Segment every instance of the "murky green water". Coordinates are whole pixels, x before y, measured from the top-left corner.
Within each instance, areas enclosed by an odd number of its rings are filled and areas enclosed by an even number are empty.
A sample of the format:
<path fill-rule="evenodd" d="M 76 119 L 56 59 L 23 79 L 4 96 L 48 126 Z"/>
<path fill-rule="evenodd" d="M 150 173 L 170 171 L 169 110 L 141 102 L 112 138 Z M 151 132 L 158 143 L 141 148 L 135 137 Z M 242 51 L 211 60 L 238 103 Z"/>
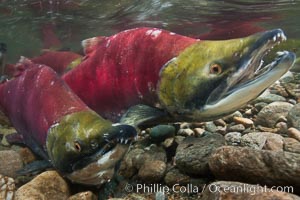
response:
<path fill-rule="evenodd" d="M 224 39 L 245 36 L 261 30 L 277 28 L 283 28 L 289 38 L 300 39 L 300 0 L 275 0 L 271 1 L 263 0 L 229 0 L 225 1 L 213 0 L 113 0 L 106 1 L 102 0 L 0 0 L 0 42 L 6 43 L 8 48 L 8 59 L 12 62 L 17 60 L 21 55 L 31 57 L 39 54 L 41 49 L 56 48 L 56 49 L 65 48 L 75 51 L 79 51 L 80 47 L 80 41 L 87 38 L 99 35 L 109 35 L 130 28 L 144 26 L 158 27 L 186 35 L 206 39 Z"/>

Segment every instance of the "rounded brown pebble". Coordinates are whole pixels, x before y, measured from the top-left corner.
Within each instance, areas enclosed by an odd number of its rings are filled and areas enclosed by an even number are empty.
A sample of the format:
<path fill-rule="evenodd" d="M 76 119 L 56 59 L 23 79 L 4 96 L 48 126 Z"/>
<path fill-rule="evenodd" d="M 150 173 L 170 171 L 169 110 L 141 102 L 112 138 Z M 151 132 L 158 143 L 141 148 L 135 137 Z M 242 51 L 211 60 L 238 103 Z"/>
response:
<path fill-rule="evenodd" d="M 226 126 L 227 125 L 225 121 L 222 119 L 218 119 L 214 121 L 214 124 L 217 126 Z"/>
<path fill-rule="evenodd" d="M 295 192 L 300 190 L 300 154 L 281 151 L 257 150 L 249 148 L 228 146 L 223 146 L 214 151 L 214 153 L 210 156 L 209 165 L 212 172 L 217 179 L 222 180 L 239 181 L 264 185 L 275 186 L 282 186 L 284 185 L 293 186 Z"/>
<path fill-rule="evenodd" d="M 178 134 L 177 132 L 178 135 L 187 136 L 191 136 L 195 135 L 194 131 L 192 129 L 188 128 L 186 129 L 179 129 Z"/>
<path fill-rule="evenodd" d="M 205 130 L 206 129 L 199 128 L 195 128 L 194 131 L 197 137 L 198 136 L 202 136 L 204 134 Z"/>
<path fill-rule="evenodd" d="M 23 164 L 22 160 L 20 156 L 16 151 L 10 150 L 3 150 L 5 151 L 0 151 L 0 174 L 10 177 L 15 178 L 16 176 L 16 171 L 20 170 L 23 166 Z"/>
<path fill-rule="evenodd" d="M 26 148 L 22 148 L 18 150 L 18 152 L 20 155 L 22 159 L 24 164 L 27 164 L 36 160 L 36 156 L 33 153 L 29 148 L 25 147 Z"/>
<path fill-rule="evenodd" d="M 256 123 L 257 125 L 261 125 L 266 127 L 273 128 L 276 124 L 280 120 L 287 116 L 289 112 L 293 107 L 293 105 L 289 103 L 285 102 L 274 102 L 266 106 L 259 112 L 257 116 Z"/>
<path fill-rule="evenodd" d="M 209 133 L 201 137 L 197 138 L 191 137 L 187 137 L 184 141 L 180 143 L 176 150 L 175 160 L 176 162 L 176 167 L 182 172 L 188 175 L 205 176 L 210 173 L 208 165 L 208 161 L 210 156 L 215 149 L 225 144 L 225 138 L 220 134 L 216 134 Z"/>
<path fill-rule="evenodd" d="M 245 126 L 241 124 L 236 124 L 238 125 L 229 126 L 227 129 L 228 132 L 243 132 L 245 130 Z"/>
<path fill-rule="evenodd" d="M 300 141 L 300 131 L 298 129 L 294 128 L 289 128 L 287 133 L 289 136 L 290 137 L 295 139 L 299 141 Z"/>
<path fill-rule="evenodd" d="M 69 189 L 67 184 L 65 180 L 55 171 L 46 171 L 36 177 L 31 181 L 19 188 L 16 193 L 16 197 L 15 200 L 29 200 L 27 199 L 33 200 L 48 199 L 63 200 L 67 199 L 70 195 L 69 194 Z"/>
<path fill-rule="evenodd" d="M 283 138 L 284 144 L 284 151 L 293 152 L 291 153 L 296 153 L 300 154 L 300 142 L 297 140 L 293 138 L 287 137 L 289 138 Z"/>
<path fill-rule="evenodd" d="M 165 183 L 169 186 L 172 186 L 176 184 L 183 185 L 187 185 L 191 181 L 189 176 L 182 173 L 177 169 L 175 168 L 171 169 L 166 173 L 166 174 L 164 178 Z"/>
<path fill-rule="evenodd" d="M 287 132 L 288 128 L 287 123 L 283 122 L 278 122 L 275 127 L 277 128 L 277 133 L 282 134 L 288 133 Z"/>
<path fill-rule="evenodd" d="M 254 122 L 250 119 L 241 117 L 237 117 L 237 116 L 233 118 L 233 119 L 235 123 L 244 125 L 246 128 L 252 127 L 254 124 Z"/>
<path fill-rule="evenodd" d="M 81 192 L 71 196 L 71 197 L 68 198 L 68 200 L 97 200 L 97 198 L 95 194 L 90 191 L 85 191 L 87 192 Z"/>
<path fill-rule="evenodd" d="M 166 169 L 166 163 L 162 161 L 158 160 L 153 160 L 155 161 L 146 161 L 142 167 L 140 169 L 138 173 L 138 175 L 143 181 L 151 183 L 155 183 L 160 181 L 164 176 Z"/>

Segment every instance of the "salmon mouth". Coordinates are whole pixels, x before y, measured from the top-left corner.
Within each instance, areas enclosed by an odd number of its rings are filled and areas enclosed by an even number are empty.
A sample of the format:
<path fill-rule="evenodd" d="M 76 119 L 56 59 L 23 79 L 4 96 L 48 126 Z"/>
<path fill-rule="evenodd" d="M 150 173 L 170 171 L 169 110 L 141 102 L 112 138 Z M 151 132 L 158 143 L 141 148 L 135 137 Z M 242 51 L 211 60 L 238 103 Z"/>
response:
<path fill-rule="evenodd" d="M 128 145 L 124 144 L 117 144 L 115 147 L 104 154 L 100 156 L 100 152 L 98 152 L 99 155 L 86 165 L 80 169 L 75 170 L 71 173 L 67 174 L 67 177 L 74 182 L 83 184 L 88 185 L 95 185 L 99 186 L 111 180 L 115 174 L 116 166 L 121 159 L 126 153 L 128 150 Z"/>
<path fill-rule="evenodd" d="M 232 84 L 237 84 L 245 82 L 262 73 L 272 66 L 274 67 L 276 65 L 268 65 L 272 63 L 269 63 L 265 64 L 263 59 L 274 47 L 275 46 L 287 40 L 287 38 L 284 33 L 281 29 L 277 29 L 269 31 L 268 31 L 264 33 L 263 34 L 254 44 L 249 50 L 249 54 L 248 52 L 241 60 L 240 67 L 238 71 L 234 76 L 238 76 L 239 78 L 233 81 L 232 80 Z M 276 61 L 281 58 L 277 57 L 274 61 Z"/>
<path fill-rule="evenodd" d="M 113 177 L 118 164 L 124 156 L 128 150 L 131 143 L 136 139 L 137 135 L 135 129 L 132 127 L 117 124 L 113 127 L 125 127 L 131 131 L 122 130 L 116 135 L 112 136 L 108 134 L 104 134 L 105 144 L 95 152 L 90 155 L 86 155 L 77 161 L 72 165 L 72 172 L 66 175 L 68 178 L 74 182 L 83 184 L 88 185 L 98 185 L 98 186 L 110 181 Z"/>
<path fill-rule="evenodd" d="M 256 41 L 249 47 L 247 52 L 241 57 L 237 64 L 236 71 L 226 78 L 209 96 L 202 110 L 197 114 L 203 117 L 213 119 L 229 114 L 245 105 L 250 101 L 254 99 L 262 93 L 262 92 L 279 79 L 292 67 L 295 61 L 296 57 L 294 53 L 282 50 L 282 51 L 277 52 L 277 56 L 269 63 L 264 63 L 263 59 L 273 48 L 275 46 L 287 40 L 284 32 L 280 29 L 273 30 L 253 35 L 253 37 L 257 37 Z"/>
<path fill-rule="evenodd" d="M 264 57 L 277 45 L 287 40 L 287 38 L 284 33 L 281 29 L 275 29 L 267 32 L 259 33 L 252 37 L 259 37 L 254 43 L 248 50 L 240 59 L 240 60 L 237 64 L 237 70 L 222 83 L 222 87 L 217 87 L 211 94 L 207 100 L 206 105 L 214 104 L 229 95 L 238 90 L 238 89 L 250 84 L 254 81 L 259 77 L 269 72 L 279 64 L 281 60 L 287 52 L 287 51 L 278 52 L 277 54 L 278 56 L 270 63 L 264 63 Z"/>

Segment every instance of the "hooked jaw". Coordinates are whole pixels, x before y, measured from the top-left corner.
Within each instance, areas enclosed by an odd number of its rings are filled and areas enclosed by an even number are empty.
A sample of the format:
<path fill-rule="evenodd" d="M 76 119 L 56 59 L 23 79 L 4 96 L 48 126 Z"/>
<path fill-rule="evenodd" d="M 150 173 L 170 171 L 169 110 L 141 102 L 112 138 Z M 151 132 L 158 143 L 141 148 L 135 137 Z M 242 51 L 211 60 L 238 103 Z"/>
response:
<path fill-rule="evenodd" d="M 98 159 L 96 159 L 92 162 L 90 162 L 82 168 L 74 171 L 71 173 L 67 174 L 67 177 L 74 182 L 83 184 L 88 185 L 101 185 L 105 183 L 110 181 L 113 177 L 114 176 L 117 164 L 119 163 L 121 159 L 128 150 L 128 145 L 122 144 L 116 144 L 113 148 L 104 154 L 100 156 L 98 154 Z"/>
<path fill-rule="evenodd" d="M 238 86 L 227 92 L 227 96 L 226 96 L 215 103 L 210 105 L 208 104 L 204 106 L 203 110 L 202 110 L 195 116 L 207 119 L 213 119 L 217 117 L 221 117 L 230 113 L 240 108 L 253 99 L 260 95 L 264 90 L 275 82 L 283 75 L 287 72 L 294 62 L 295 58 L 295 54 L 290 52 L 285 51 L 281 52 L 277 59 L 270 64 L 266 66 L 268 72 L 266 72 L 260 75 L 255 79 L 243 83 Z"/>
<path fill-rule="evenodd" d="M 104 143 L 99 150 L 94 153 L 90 155 L 87 155 L 80 159 L 72 165 L 72 172 L 66 175 L 68 178 L 74 182 L 83 184 L 88 185 L 101 185 L 111 180 L 115 173 L 116 168 L 118 164 L 128 150 L 129 146 L 132 141 L 136 139 L 137 134 L 135 129 L 131 126 L 118 124 L 111 127 L 110 132 L 103 134 Z"/>
<path fill-rule="evenodd" d="M 258 74 L 259 74 L 259 70 L 262 69 L 264 63 L 263 59 L 274 47 L 274 46 L 278 45 L 282 42 L 286 41 L 287 39 L 284 33 L 281 29 L 277 29 L 269 31 L 263 33 L 259 33 L 249 37 L 259 37 L 255 43 L 250 47 L 248 52 L 243 56 L 238 64 L 238 70 L 233 76 L 237 77 L 235 80 L 232 76 L 231 80 L 232 84 L 236 84 L 240 81 L 241 82 L 246 81 Z"/>
<path fill-rule="evenodd" d="M 105 143 L 98 151 L 89 156 L 86 156 L 74 163 L 72 167 L 73 171 L 72 173 L 67 174 L 67 177 L 74 182 L 83 184 L 88 185 L 100 185 L 111 180 L 115 173 L 116 167 L 125 154 L 128 150 L 129 145 L 132 141 L 136 139 L 137 134 L 135 129 L 131 126 L 127 125 L 122 125 L 118 124 L 112 126 L 112 132 L 103 134 Z"/>
<path fill-rule="evenodd" d="M 202 109 L 194 114 L 194 117 L 209 119 L 214 119 L 230 113 L 240 108 L 261 94 L 264 90 L 275 82 L 291 68 L 296 58 L 295 54 L 287 51 L 282 51 L 277 53 L 277 56 L 270 64 L 264 65 L 263 59 L 274 46 L 286 40 L 286 37 L 281 29 L 278 29 L 269 31 L 249 37 L 259 37 L 256 41 L 242 57 L 238 63 L 237 70 L 222 83 L 226 85 L 221 87 L 217 87 L 210 95 Z"/>
<path fill-rule="evenodd" d="M 196 43 L 187 48 L 177 57 L 169 61 L 162 69 L 160 73 L 160 81 L 158 84 L 158 96 L 161 104 L 176 121 L 199 121 L 197 120 L 206 121 L 215 119 L 229 114 L 237 110 L 255 98 L 288 71 L 295 61 L 295 54 L 286 51 L 280 52 L 276 58 L 268 64 L 264 65 L 263 60 L 269 51 L 276 45 L 286 40 L 286 37 L 281 29 L 277 29 L 256 34 L 243 38 L 220 41 L 204 41 Z"/>

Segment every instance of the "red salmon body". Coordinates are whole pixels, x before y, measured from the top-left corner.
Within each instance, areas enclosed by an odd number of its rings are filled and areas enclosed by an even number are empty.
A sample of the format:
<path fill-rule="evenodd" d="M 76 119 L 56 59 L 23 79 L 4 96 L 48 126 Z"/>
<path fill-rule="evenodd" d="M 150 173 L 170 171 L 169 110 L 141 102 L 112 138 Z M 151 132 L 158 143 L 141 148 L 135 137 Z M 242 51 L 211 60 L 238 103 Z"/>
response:
<path fill-rule="evenodd" d="M 103 38 L 98 44 L 94 46 L 94 50 L 88 53 L 85 60 L 73 70 L 64 75 L 63 78 L 73 91 L 90 107 L 101 115 L 110 119 L 117 120 L 123 112 L 131 106 L 140 103 L 154 105 L 157 101 L 156 89 L 161 68 L 170 60 L 175 57 L 188 46 L 198 41 L 198 40 L 155 28 L 136 28 L 138 29 L 127 30 L 112 36 Z"/>
<path fill-rule="evenodd" d="M 38 65 L 31 63 L 24 63 L 24 68 L 28 68 L 18 77 L 0 85 L 0 106 L 10 119 L 17 130 L 23 137 L 26 144 L 38 144 L 44 146 L 45 144 L 49 127 L 56 123 L 62 117 L 71 113 L 87 110 L 88 108 L 68 87 L 57 75 L 52 69 L 43 65 Z"/>
<path fill-rule="evenodd" d="M 81 58 L 81 55 L 72 52 L 64 51 L 49 51 L 45 52 L 40 56 L 31 59 L 31 60 L 33 63 L 42 64 L 49 66 L 57 73 L 59 74 L 63 74 L 67 69 L 72 62 L 76 60 Z"/>

